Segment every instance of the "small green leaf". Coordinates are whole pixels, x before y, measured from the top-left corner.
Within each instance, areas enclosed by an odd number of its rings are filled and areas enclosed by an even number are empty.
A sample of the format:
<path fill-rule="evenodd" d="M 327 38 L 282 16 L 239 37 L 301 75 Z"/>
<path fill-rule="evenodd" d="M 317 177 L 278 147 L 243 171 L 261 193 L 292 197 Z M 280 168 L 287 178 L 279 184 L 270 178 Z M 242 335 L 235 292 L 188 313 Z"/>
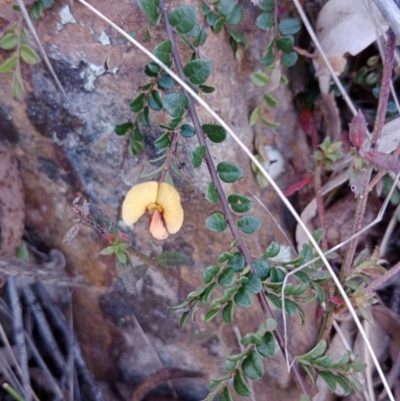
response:
<path fill-rule="evenodd" d="M 139 120 L 144 126 L 148 126 L 150 125 L 149 108 L 148 106 L 145 106 L 142 112 L 141 112 L 139 116 Z"/>
<path fill-rule="evenodd" d="M 239 306 L 244 307 L 246 308 L 251 306 L 252 302 L 252 293 L 245 287 L 243 286 L 239 288 L 239 289 L 235 295 L 234 298 L 235 303 Z"/>
<path fill-rule="evenodd" d="M 140 94 L 140 95 L 133 100 L 130 104 L 130 110 L 133 112 L 137 112 L 141 111 L 144 107 L 145 94 L 143 93 Z"/>
<path fill-rule="evenodd" d="M 225 323 L 231 323 L 233 319 L 233 309 L 234 305 L 232 301 L 228 301 L 225 307 L 223 308 L 222 313 L 222 317 Z"/>
<path fill-rule="evenodd" d="M 174 92 L 168 94 L 164 96 L 163 101 L 164 107 L 167 112 L 173 117 L 182 117 L 185 111 L 188 106 L 188 98 L 182 93 L 178 92 Z"/>
<path fill-rule="evenodd" d="M 214 32 L 218 34 L 222 29 L 223 26 L 226 19 L 227 18 L 223 16 L 218 19 L 213 26 Z"/>
<path fill-rule="evenodd" d="M 305 354 L 297 357 L 299 359 L 312 362 L 315 359 L 323 355 L 327 348 L 327 344 L 325 340 L 321 340 L 312 350 Z"/>
<path fill-rule="evenodd" d="M 40 62 L 40 59 L 36 52 L 29 46 L 25 44 L 22 44 L 20 48 L 20 52 L 22 60 L 26 63 L 32 65 L 34 65 Z"/>
<path fill-rule="evenodd" d="M 159 91 L 153 90 L 148 100 L 148 106 L 153 110 L 158 111 L 162 109 L 162 107 L 163 107 L 161 98 L 158 92 Z"/>
<path fill-rule="evenodd" d="M 128 258 L 127 254 L 123 251 L 117 251 L 116 254 L 118 261 L 123 264 L 126 264 L 128 260 Z"/>
<path fill-rule="evenodd" d="M 269 67 L 270 66 L 274 63 L 275 59 L 275 55 L 272 49 L 269 49 L 264 56 L 260 59 L 260 63 L 265 67 Z"/>
<path fill-rule="evenodd" d="M 257 345 L 256 348 L 259 354 L 262 356 L 267 358 L 272 356 L 275 352 L 276 348 L 276 341 L 272 333 L 270 332 L 266 332 L 262 338 L 262 340 L 261 344 Z"/>
<path fill-rule="evenodd" d="M 246 276 L 248 279 L 248 280 L 244 285 L 250 292 L 255 294 L 259 293 L 262 289 L 262 285 L 261 281 L 259 277 L 252 273 L 250 273 Z"/>
<path fill-rule="evenodd" d="M 138 4 L 141 10 L 146 14 L 149 19 L 152 19 L 156 17 L 158 13 L 158 10 L 159 0 L 138 0 Z"/>
<path fill-rule="evenodd" d="M 257 106 L 253 111 L 250 116 L 249 122 L 250 126 L 252 126 L 256 124 L 261 118 L 262 112 L 262 108 L 259 106 Z"/>
<path fill-rule="evenodd" d="M 258 230 L 261 226 L 261 221 L 258 217 L 252 216 L 244 216 L 239 219 L 237 223 L 238 226 L 244 234 L 251 234 Z"/>
<path fill-rule="evenodd" d="M 171 42 L 168 40 L 165 41 L 160 43 L 154 48 L 153 53 L 160 61 L 168 66 L 170 63 L 170 57 L 172 46 Z"/>
<path fill-rule="evenodd" d="M 282 55 L 281 60 L 282 64 L 287 67 L 291 67 L 296 63 L 298 59 L 298 55 L 296 52 L 292 51 L 290 53 L 286 53 Z"/>
<path fill-rule="evenodd" d="M 211 26 L 215 26 L 214 25 L 219 18 L 219 16 L 212 12 L 211 12 L 206 15 L 206 19 L 207 23 Z"/>
<path fill-rule="evenodd" d="M 206 284 L 210 283 L 220 270 L 220 266 L 214 265 L 212 266 L 208 266 L 203 272 L 203 280 Z"/>
<path fill-rule="evenodd" d="M 160 72 L 161 68 L 158 64 L 154 62 L 149 62 L 145 67 L 144 71 L 147 76 L 152 77 L 157 77 L 159 72 Z"/>
<path fill-rule="evenodd" d="M 188 264 L 190 261 L 190 257 L 187 255 L 183 253 L 175 251 L 166 251 L 157 256 L 156 261 L 160 264 L 166 266 L 175 266 L 179 265 Z"/>
<path fill-rule="evenodd" d="M 264 11 L 269 11 L 273 10 L 274 6 L 274 0 L 262 0 L 258 5 L 259 8 Z"/>
<path fill-rule="evenodd" d="M 181 135 L 186 138 L 190 138 L 194 136 L 195 134 L 195 130 L 192 125 L 187 124 L 183 124 L 180 128 Z"/>
<path fill-rule="evenodd" d="M 41 5 L 42 3 L 43 8 L 47 9 L 52 7 L 54 4 L 54 0 L 41 0 Z"/>
<path fill-rule="evenodd" d="M 294 45 L 294 37 L 291 35 L 287 35 L 289 36 L 284 36 L 280 38 L 276 41 L 276 45 L 278 49 L 286 53 L 290 52 L 292 49 Z"/>
<path fill-rule="evenodd" d="M 16 34 L 14 33 L 8 33 L 10 34 L 6 34 L 3 38 L 0 39 L 0 48 L 4 49 L 5 50 L 10 50 L 16 47 L 18 42 L 18 38 Z"/>
<path fill-rule="evenodd" d="M 12 87 L 12 93 L 14 97 L 20 100 L 22 100 L 24 96 L 24 92 L 25 92 L 21 75 L 18 69 L 14 74 L 13 76 Z"/>
<path fill-rule="evenodd" d="M 251 350 L 248 356 L 243 360 L 242 364 L 242 368 L 244 373 L 249 379 L 254 380 L 258 380 L 262 378 L 264 374 L 263 362 L 262 361 L 259 354 L 254 350 Z"/>
<path fill-rule="evenodd" d="M 238 4 L 236 4 L 232 10 L 227 16 L 226 14 L 226 23 L 230 25 L 236 25 L 242 20 L 243 16 L 243 11 L 242 7 Z"/>
<path fill-rule="evenodd" d="M 169 147 L 171 141 L 170 138 L 170 133 L 168 132 L 166 132 L 158 138 L 156 139 L 154 143 L 157 148 L 162 149 Z"/>
<path fill-rule="evenodd" d="M 219 310 L 220 309 L 216 308 L 208 311 L 204 317 L 204 322 L 208 322 L 210 321 L 218 314 Z"/>
<path fill-rule="evenodd" d="M 253 83 L 257 86 L 262 87 L 266 85 L 270 80 L 268 76 L 262 73 L 257 73 L 259 72 L 251 74 L 251 79 Z"/>
<path fill-rule="evenodd" d="M 233 285 L 235 281 L 236 277 L 236 273 L 234 269 L 230 267 L 228 267 L 219 275 L 218 280 L 219 285 L 221 285 L 223 287 L 229 287 Z"/>
<path fill-rule="evenodd" d="M 205 29 L 203 27 L 198 33 L 193 43 L 193 46 L 197 47 L 202 46 L 205 42 L 207 38 L 207 33 Z"/>
<path fill-rule="evenodd" d="M 179 33 L 186 33 L 192 30 L 196 23 L 196 10 L 193 6 L 187 5 L 181 5 L 176 8 L 170 13 L 169 18 L 171 25 L 174 26 Z"/>
<path fill-rule="evenodd" d="M 232 183 L 236 181 L 241 178 L 243 174 L 243 170 L 235 164 L 230 162 L 220 162 L 217 166 L 217 170 L 221 180 L 228 183 Z"/>
<path fill-rule="evenodd" d="M 258 16 L 256 20 L 256 26 L 263 30 L 269 30 L 274 24 L 274 18 L 273 13 L 268 12 L 264 12 Z"/>
<path fill-rule="evenodd" d="M 132 129 L 133 125 L 132 122 L 125 122 L 125 123 L 115 126 L 114 131 L 117 135 L 121 136 L 126 134 L 128 131 L 128 130 Z"/>
<path fill-rule="evenodd" d="M 280 246 L 278 243 L 274 242 L 272 242 L 268 247 L 265 252 L 263 256 L 264 259 L 267 259 L 275 257 L 279 254 L 280 250 Z"/>
<path fill-rule="evenodd" d="M 336 378 L 334 374 L 327 371 L 320 370 L 316 369 L 317 374 L 324 380 L 327 385 L 329 389 L 332 393 L 336 390 Z"/>
<path fill-rule="evenodd" d="M 241 341 L 240 341 L 242 345 L 246 346 L 250 344 L 254 344 L 256 345 L 261 344 L 262 341 L 261 337 L 254 333 L 249 333 L 242 337 Z"/>
<path fill-rule="evenodd" d="M 228 267 L 234 268 L 233 269 L 237 272 L 239 272 L 243 270 L 245 266 L 245 261 L 244 257 L 241 252 L 236 252 L 232 258 L 228 261 Z"/>
<path fill-rule="evenodd" d="M 189 315 L 190 311 L 187 311 L 183 313 L 180 320 L 179 325 L 180 328 L 184 328 L 183 327 Z"/>
<path fill-rule="evenodd" d="M 226 137 L 226 131 L 222 126 L 215 124 L 202 124 L 202 129 L 207 136 L 212 142 L 216 143 L 220 143 L 224 141 Z"/>
<path fill-rule="evenodd" d="M 192 84 L 198 85 L 203 84 L 207 80 L 211 73 L 212 69 L 212 64 L 208 60 L 204 59 L 197 59 L 189 62 L 184 68 L 184 72 L 186 76 Z"/>
<path fill-rule="evenodd" d="M 174 82 L 171 76 L 168 74 L 164 72 L 165 73 L 162 73 L 161 77 L 158 82 L 158 86 L 160 90 L 170 89 L 174 86 Z"/>
<path fill-rule="evenodd" d="M 296 19 L 292 18 L 288 18 L 281 21 L 278 26 L 279 31 L 284 35 L 292 35 L 296 33 L 300 30 L 301 26 L 300 22 Z"/>
<path fill-rule="evenodd" d="M 110 255 L 114 253 L 115 251 L 115 250 L 114 246 L 109 246 L 105 248 L 99 253 L 102 255 Z"/>
<path fill-rule="evenodd" d="M 192 163 L 195 168 L 197 168 L 201 166 L 204 156 L 206 152 L 206 147 L 203 145 L 196 147 L 192 152 Z"/>
<path fill-rule="evenodd" d="M 245 397 L 249 397 L 251 394 L 251 392 L 249 388 L 242 375 L 241 371 L 237 369 L 235 372 L 233 384 L 234 388 L 238 395 Z"/>
<path fill-rule="evenodd" d="M 264 98 L 269 107 L 274 108 L 276 108 L 278 104 L 277 100 L 275 98 L 268 94 L 266 94 L 265 93 Z"/>
<path fill-rule="evenodd" d="M 170 128 L 173 129 L 177 128 L 180 124 L 182 120 L 183 116 L 178 116 L 173 118 L 172 118 L 169 123 Z"/>
<path fill-rule="evenodd" d="M 269 263 L 262 259 L 259 260 L 254 262 L 253 263 L 252 265 L 255 273 L 261 280 L 262 281 L 266 280 L 269 277 L 270 273 L 271 267 Z"/>
<path fill-rule="evenodd" d="M 16 65 L 17 61 L 17 57 L 14 55 L 7 59 L 4 63 L 0 65 L 0 74 L 6 73 L 12 70 Z"/>
<path fill-rule="evenodd" d="M 211 11 L 209 7 L 206 3 L 202 2 L 201 6 L 201 10 L 200 8 L 202 14 L 205 15 L 206 15 Z"/>
<path fill-rule="evenodd" d="M 250 210 L 253 206 L 253 201 L 249 198 L 245 196 L 237 194 L 230 194 L 227 199 L 233 211 L 237 212 L 238 213 L 244 213 Z"/>
<path fill-rule="evenodd" d="M 215 287 L 216 283 L 215 282 L 210 284 L 205 288 L 205 291 L 201 294 L 199 298 L 200 302 L 205 303 L 207 303 L 208 302 L 211 295 Z"/>
<path fill-rule="evenodd" d="M 273 283 L 279 283 L 284 281 L 285 275 L 283 271 L 280 268 L 276 267 L 272 267 L 270 273 L 270 281 Z"/>
<path fill-rule="evenodd" d="M 222 401 L 233 401 L 232 397 L 228 388 L 225 386 L 222 391 L 219 400 Z"/>
<path fill-rule="evenodd" d="M 225 217 L 222 213 L 218 212 L 216 212 L 212 214 L 206 219 L 206 225 L 211 231 L 218 232 L 223 232 L 227 227 L 227 223 Z"/>
<path fill-rule="evenodd" d="M 208 187 L 207 193 L 206 194 L 206 198 L 210 203 L 214 204 L 218 203 L 219 197 L 218 199 L 218 194 L 216 190 L 215 185 L 213 182 L 211 182 Z"/>
<path fill-rule="evenodd" d="M 215 88 L 211 86 L 204 85 L 200 85 L 199 88 L 202 92 L 209 94 L 214 92 L 215 90 Z"/>

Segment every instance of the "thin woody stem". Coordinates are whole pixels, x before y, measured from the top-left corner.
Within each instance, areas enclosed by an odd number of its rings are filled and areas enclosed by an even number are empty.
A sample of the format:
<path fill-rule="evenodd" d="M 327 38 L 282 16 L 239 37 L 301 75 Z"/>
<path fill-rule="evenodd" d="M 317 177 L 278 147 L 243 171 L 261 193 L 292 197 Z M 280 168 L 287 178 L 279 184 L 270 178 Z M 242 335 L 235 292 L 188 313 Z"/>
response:
<path fill-rule="evenodd" d="M 204 158 L 210 175 L 212 180 L 215 185 L 217 194 L 228 225 L 234 238 L 237 239 L 237 247 L 244 257 L 246 264 L 252 266 L 252 258 L 250 253 L 241 237 L 240 233 L 228 204 L 216 169 L 210 153 L 208 147 L 204 133 L 201 128 L 201 124 L 195 108 L 195 103 L 191 96 L 184 90 L 185 93 L 189 100 L 188 110 L 194 126 L 200 145 L 204 146 L 206 150 Z M 165 4 L 165 0 L 160 0 L 159 6 L 162 13 L 168 38 L 171 41 L 172 47 L 171 53 L 180 78 L 185 80 L 185 76 L 183 71 L 183 67 L 177 47 L 173 29 L 169 22 L 168 12 Z M 274 316 L 267 302 L 265 292 L 261 291 L 256 295 L 265 316 L 270 317 Z M 297 362 L 293 363 L 293 372 L 297 382 L 301 389 L 305 394 L 309 393 L 299 369 Z M 285 347 L 283 335 L 278 328 L 273 332 L 283 354 L 285 355 Z"/>
<path fill-rule="evenodd" d="M 176 131 L 171 131 L 172 140 L 169 148 L 165 164 L 160 180 L 160 183 L 165 181 L 166 177 L 168 173 L 172 157 L 173 152 L 175 148 L 178 137 L 178 135 Z"/>

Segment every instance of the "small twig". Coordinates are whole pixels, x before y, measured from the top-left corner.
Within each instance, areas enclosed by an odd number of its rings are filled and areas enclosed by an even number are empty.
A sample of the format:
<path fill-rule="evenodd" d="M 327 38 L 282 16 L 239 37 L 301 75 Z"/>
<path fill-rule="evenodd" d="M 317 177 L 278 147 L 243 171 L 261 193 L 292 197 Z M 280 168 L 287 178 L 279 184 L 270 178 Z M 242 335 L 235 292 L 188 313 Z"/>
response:
<path fill-rule="evenodd" d="M 247 265 L 252 266 L 252 257 L 241 236 L 227 201 L 210 152 L 206 140 L 204 133 L 201 128 L 200 121 L 196 111 L 194 101 L 184 88 L 185 93 L 189 100 L 189 114 L 192 120 L 200 145 L 204 146 L 206 150 L 204 158 L 211 178 L 215 185 L 217 194 L 228 225 L 231 231 L 233 238 L 238 240 L 237 247 L 243 255 Z M 185 79 L 182 62 L 177 48 L 173 29 L 169 22 L 168 12 L 165 5 L 165 0 L 160 0 L 160 8 L 164 21 L 167 35 L 172 45 L 171 53 L 180 78 Z M 272 317 L 273 315 L 269 305 L 268 305 L 265 293 L 261 290 L 256 296 L 266 317 Z M 304 394 L 308 394 L 309 392 L 305 385 L 303 378 L 301 374 L 297 362 L 293 367 L 293 372 L 297 382 Z M 274 332 L 275 337 L 282 352 L 285 353 L 284 340 L 278 327 Z"/>
<path fill-rule="evenodd" d="M 20 368 L 21 378 L 24 390 L 23 397 L 28 401 L 32 400 L 31 393 L 30 379 L 28 367 L 28 360 L 26 346 L 24 336 L 24 332 L 22 318 L 22 310 L 14 277 L 8 277 L 7 290 L 13 319 L 12 320 L 14 332 L 14 336 L 17 352 L 17 358 Z"/>
<path fill-rule="evenodd" d="M 61 92 L 68 104 L 70 104 L 68 97 L 51 64 L 43 47 L 39 37 L 33 24 L 23 1 L 24 0 L 16 0 L 19 7 L 21 11 L 28 28 L 36 43 L 39 49 L 39 51 L 46 65 L 58 88 Z"/>
<path fill-rule="evenodd" d="M 160 179 L 160 183 L 165 181 L 167 175 L 169 171 L 171 161 L 173 152 L 174 152 L 178 137 L 178 133 L 176 131 L 172 131 L 171 133 L 172 137 L 171 143 L 168 152 L 166 160 L 162 174 Z"/>
<path fill-rule="evenodd" d="M 400 262 L 396 264 L 389 270 L 384 274 L 376 279 L 369 285 L 365 288 L 364 292 L 367 293 L 375 292 L 389 280 L 393 277 L 399 272 L 400 272 Z"/>

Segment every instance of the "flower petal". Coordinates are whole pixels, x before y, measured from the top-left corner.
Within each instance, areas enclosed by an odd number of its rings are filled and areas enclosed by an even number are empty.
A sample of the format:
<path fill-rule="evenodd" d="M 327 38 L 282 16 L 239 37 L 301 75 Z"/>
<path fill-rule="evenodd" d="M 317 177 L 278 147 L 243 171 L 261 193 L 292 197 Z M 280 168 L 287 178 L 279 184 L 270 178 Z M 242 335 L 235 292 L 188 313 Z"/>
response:
<path fill-rule="evenodd" d="M 154 181 L 150 181 L 136 185 L 130 189 L 125 198 L 122 205 L 122 218 L 125 224 L 130 225 L 135 223 L 147 210 L 147 206 L 151 204 L 156 202 L 158 189 L 158 182 Z"/>
<path fill-rule="evenodd" d="M 179 231 L 183 223 L 184 217 L 184 213 L 180 201 L 180 196 L 178 192 L 174 187 L 167 183 L 163 182 L 159 186 L 157 197 L 157 203 L 162 207 L 163 211 L 163 216 L 166 227 L 169 233 L 173 234 Z"/>
<path fill-rule="evenodd" d="M 169 234 L 163 220 L 161 213 L 157 210 L 155 210 L 153 214 L 150 217 L 150 225 L 149 230 L 152 236 L 157 239 L 162 240 L 166 239 L 169 235 Z"/>

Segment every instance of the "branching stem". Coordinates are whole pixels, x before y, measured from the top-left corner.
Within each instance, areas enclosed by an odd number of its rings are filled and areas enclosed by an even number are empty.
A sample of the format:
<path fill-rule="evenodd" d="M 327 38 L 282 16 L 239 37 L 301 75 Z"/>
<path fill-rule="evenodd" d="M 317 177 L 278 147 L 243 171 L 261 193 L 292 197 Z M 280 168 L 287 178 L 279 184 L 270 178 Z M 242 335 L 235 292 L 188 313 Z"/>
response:
<path fill-rule="evenodd" d="M 204 146 L 206 150 L 204 158 L 210 175 L 212 180 L 215 185 L 217 194 L 228 225 L 233 236 L 238 241 L 237 246 L 239 250 L 243 255 L 247 265 L 251 266 L 252 262 L 251 254 L 245 245 L 228 204 L 216 169 L 210 153 L 208 147 L 205 136 L 201 128 L 201 124 L 195 108 L 195 104 L 193 98 L 184 90 L 185 94 L 189 100 L 188 110 L 194 126 L 200 145 Z M 160 0 L 159 6 L 163 17 L 168 38 L 171 42 L 172 46 L 171 54 L 178 72 L 178 76 L 185 81 L 185 76 L 183 71 L 183 67 L 177 47 L 173 29 L 169 22 L 168 12 L 165 4 L 165 0 Z M 258 300 L 263 311 L 266 317 L 273 317 L 272 312 L 269 306 L 264 292 L 260 291 L 257 295 Z M 304 394 L 309 394 L 309 393 L 299 369 L 298 364 L 295 362 L 293 366 L 293 372 L 297 382 Z M 285 356 L 285 349 L 283 336 L 278 327 L 274 332 L 275 337 L 282 352 Z"/>

